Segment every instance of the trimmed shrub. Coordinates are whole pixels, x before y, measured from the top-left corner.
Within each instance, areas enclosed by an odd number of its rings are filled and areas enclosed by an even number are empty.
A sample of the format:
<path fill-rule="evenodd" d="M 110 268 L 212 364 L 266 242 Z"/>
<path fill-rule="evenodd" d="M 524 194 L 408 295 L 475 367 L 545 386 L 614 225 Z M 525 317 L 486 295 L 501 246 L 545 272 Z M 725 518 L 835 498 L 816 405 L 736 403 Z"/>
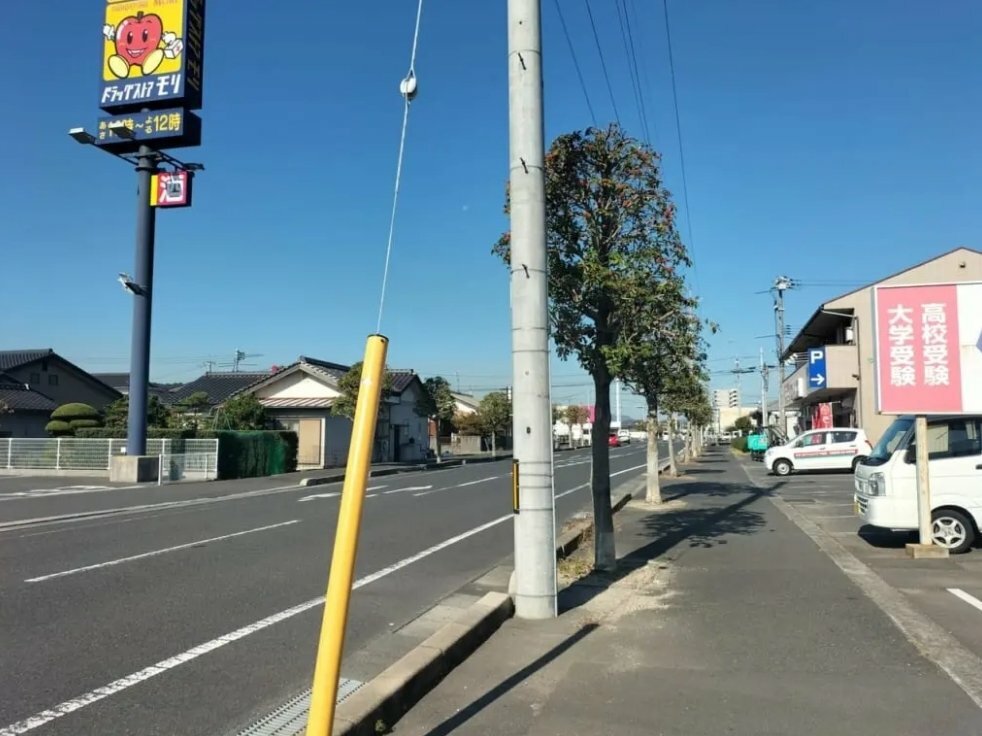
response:
<path fill-rule="evenodd" d="M 56 437 L 63 436 L 70 436 L 72 433 L 72 429 L 68 421 L 57 419 L 53 419 L 46 424 L 45 431 L 51 435 Z"/>
<path fill-rule="evenodd" d="M 82 418 L 78 419 L 73 419 L 68 423 L 75 434 L 79 430 L 93 428 L 101 428 L 101 422 L 97 419 L 89 419 Z"/>
<path fill-rule="evenodd" d="M 748 442 L 747 437 L 743 436 L 738 437 L 731 438 L 731 447 L 737 451 L 745 454 L 748 450 Z"/>
<path fill-rule="evenodd" d="M 147 437 L 151 439 L 169 439 L 173 440 L 192 439 L 198 436 L 193 428 L 180 429 L 149 427 Z M 77 430 L 75 434 L 78 438 L 101 439 L 126 439 L 127 431 L 117 428 L 97 427 Z"/>
<path fill-rule="evenodd" d="M 219 479 L 227 479 L 268 476 L 288 472 L 293 472 L 296 468 L 296 463 L 298 438 L 295 432 L 255 430 L 245 431 L 223 430 L 200 431 L 198 438 L 215 438 L 219 440 L 218 473 Z"/>
<path fill-rule="evenodd" d="M 101 415 L 96 409 L 89 405 L 82 403 L 75 402 L 62 405 L 56 408 L 51 415 L 51 420 L 63 420 L 69 422 L 73 420 L 94 420 L 98 422 L 101 420 Z"/>

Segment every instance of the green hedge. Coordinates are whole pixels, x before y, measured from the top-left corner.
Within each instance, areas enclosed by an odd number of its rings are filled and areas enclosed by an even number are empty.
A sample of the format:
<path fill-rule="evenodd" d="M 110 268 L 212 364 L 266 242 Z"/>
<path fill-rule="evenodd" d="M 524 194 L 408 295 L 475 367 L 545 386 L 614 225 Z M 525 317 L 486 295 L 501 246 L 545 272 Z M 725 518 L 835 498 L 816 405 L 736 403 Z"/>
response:
<path fill-rule="evenodd" d="M 748 438 L 744 436 L 740 436 L 731 439 L 731 447 L 739 452 L 744 453 L 748 452 Z"/>
<path fill-rule="evenodd" d="M 249 431 L 213 430 L 198 432 L 198 438 L 215 438 L 219 440 L 218 473 L 219 479 L 228 479 L 266 476 L 295 471 L 297 464 L 297 454 L 298 438 L 296 432 L 280 431 Z"/>
<path fill-rule="evenodd" d="M 199 436 L 194 429 L 178 429 L 149 427 L 147 437 L 151 439 L 167 439 L 174 440 L 195 438 Z M 92 428 L 79 429 L 75 432 L 75 436 L 81 438 L 108 439 L 121 439 L 126 437 L 126 431 L 104 427 Z"/>

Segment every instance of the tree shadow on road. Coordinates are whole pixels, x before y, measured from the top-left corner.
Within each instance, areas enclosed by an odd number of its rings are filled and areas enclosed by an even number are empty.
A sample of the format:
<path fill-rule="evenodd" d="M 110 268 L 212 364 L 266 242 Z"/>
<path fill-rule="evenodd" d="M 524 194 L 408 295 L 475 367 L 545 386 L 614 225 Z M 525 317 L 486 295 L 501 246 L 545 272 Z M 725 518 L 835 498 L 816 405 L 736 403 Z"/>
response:
<path fill-rule="evenodd" d="M 592 622 L 586 624 L 564 640 L 538 658 L 485 693 L 434 728 L 430 729 L 425 736 L 447 736 L 494 702 L 554 660 L 598 628 L 598 624 Z"/>
<path fill-rule="evenodd" d="M 728 495 L 741 494 L 738 500 L 725 507 L 689 508 L 656 512 L 648 515 L 641 521 L 643 528 L 640 536 L 655 537 L 653 541 L 629 553 L 620 559 L 615 570 L 608 572 L 595 571 L 559 592 L 559 608 L 562 613 L 583 605 L 601 593 L 614 583 L 678 547 L 706 549 L 727 544 L 731 535 L 755 535 L 767 525 L 764 514 L 746 507 L 771 494 L 771 490 L 741 485 L 727 486 L 717 486 L 720 492 L 714 495 Z"/>

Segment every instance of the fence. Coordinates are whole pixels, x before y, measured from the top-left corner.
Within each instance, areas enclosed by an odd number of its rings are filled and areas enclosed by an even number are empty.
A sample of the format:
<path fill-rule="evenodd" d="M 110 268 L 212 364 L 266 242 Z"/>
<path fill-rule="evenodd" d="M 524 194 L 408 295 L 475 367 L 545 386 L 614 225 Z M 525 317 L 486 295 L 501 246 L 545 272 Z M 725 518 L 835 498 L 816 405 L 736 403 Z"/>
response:
<path fill-rule="evenodd" d="M 0 438 L 0 470 L 79 473 L 87 472 L 93 475 L 108 474 L 113 456 L 125 454 L 126 440 L 120 439 L 58 438 Z M 160 478 L 165 481 L 192 479 L 209 480 L 217 478 L 218 439 L 147 439 L 147 454 L 161 457 L 163 470 Z"/>

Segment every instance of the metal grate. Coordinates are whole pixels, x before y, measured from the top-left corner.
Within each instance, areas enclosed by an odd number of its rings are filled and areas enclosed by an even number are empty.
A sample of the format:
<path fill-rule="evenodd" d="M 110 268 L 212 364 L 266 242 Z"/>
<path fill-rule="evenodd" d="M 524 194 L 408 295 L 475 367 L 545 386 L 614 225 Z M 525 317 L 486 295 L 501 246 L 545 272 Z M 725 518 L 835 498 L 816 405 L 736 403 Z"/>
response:
<path fill-rule="evenodd" d="M 235 736 L 296 736 L 305 731 L 311 691 L 307 689 L 278 708 L 241 731 Z M 360 688 L 365 683 L 355 680 L 341 678 L 339 683 L 337 703 L 340 703 Z"/>

